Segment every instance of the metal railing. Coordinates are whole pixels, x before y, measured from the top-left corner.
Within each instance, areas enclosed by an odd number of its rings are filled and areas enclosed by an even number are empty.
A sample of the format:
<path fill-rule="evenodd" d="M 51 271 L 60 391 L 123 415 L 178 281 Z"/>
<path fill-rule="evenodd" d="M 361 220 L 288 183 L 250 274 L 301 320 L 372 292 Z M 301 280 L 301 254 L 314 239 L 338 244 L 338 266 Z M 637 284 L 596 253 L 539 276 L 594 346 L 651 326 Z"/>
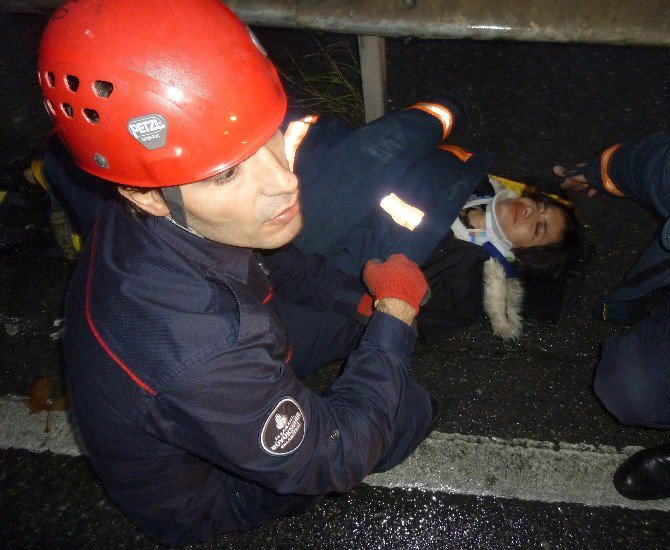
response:
<path fill-rule="evenodd" d="M 467 39 L 502 39 L 524 41 L 670 46 L 670 0 L 515 0 L 223 0 L 249 25 L 318 30 L 359 35 L 362 79 L 367 121 L 384 114 L 386 90 L 385 37 L 413 36 L 418 38 Z M 0 0 L 0 11 L 49 12 L 61 4 L 61 0 Z"/>

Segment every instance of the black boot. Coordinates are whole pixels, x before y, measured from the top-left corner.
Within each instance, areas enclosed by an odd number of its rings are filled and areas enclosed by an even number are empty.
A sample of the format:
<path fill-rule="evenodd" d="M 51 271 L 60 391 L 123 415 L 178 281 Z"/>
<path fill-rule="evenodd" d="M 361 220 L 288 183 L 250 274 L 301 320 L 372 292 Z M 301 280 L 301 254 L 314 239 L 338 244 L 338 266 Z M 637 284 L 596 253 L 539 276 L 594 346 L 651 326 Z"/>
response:
<path fill-rule="evenodd" d="M 670 498 L 670 443 L 645 449 L 634 454 L 621 464 L 613 476 L 613 484 L 617 491 L 626 498 L 637 500 L 646 500 Z"/>

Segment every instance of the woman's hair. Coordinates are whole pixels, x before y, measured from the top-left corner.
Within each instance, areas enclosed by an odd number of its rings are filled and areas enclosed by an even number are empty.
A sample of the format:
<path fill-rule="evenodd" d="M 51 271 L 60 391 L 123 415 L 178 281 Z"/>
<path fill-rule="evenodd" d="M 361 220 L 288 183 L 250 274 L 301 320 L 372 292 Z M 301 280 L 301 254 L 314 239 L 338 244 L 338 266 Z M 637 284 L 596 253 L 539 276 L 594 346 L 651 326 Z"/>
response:
<path fill-rule="evenodd" d="M 564 270 L 577 264 L 583 256 L 585 249 L 581 228 L 573 206 L 568 202 L 554 197 L 533 187 L 527 186 L 521 195 L 543 203 L 548 206 L 558 207 L 563 214 L 565 225 L 559 242 L 541 246 L 527 247 L 516 247 L 512 249 L 516 257 L 515 265 L 522 276 L 550 280 L 558 278 Z"/>

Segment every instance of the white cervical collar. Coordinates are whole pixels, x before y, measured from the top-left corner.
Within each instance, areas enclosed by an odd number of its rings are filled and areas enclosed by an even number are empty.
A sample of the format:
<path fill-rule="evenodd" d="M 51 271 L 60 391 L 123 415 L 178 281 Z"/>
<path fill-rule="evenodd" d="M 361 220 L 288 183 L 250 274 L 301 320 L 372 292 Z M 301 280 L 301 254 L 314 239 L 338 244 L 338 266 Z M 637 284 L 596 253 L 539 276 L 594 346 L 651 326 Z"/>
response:
<path fill-rule="evenodd" d="M 513 199 L 518 196 L 514 191 L 508 190 L 501 190 L 492 198 L 483 198 L 471 200 L 465 204 L 464 209 L 470 208 L 476 206 L 485 206 L 486 210 L 485 215 L 485 221 L 486 225 L 485 229 L 469 229 L 457 218 L 452 227 L 454 234 L 457 238 L 471 242 L 480 246 L 487 242 L 492 244 L 510 261 L 514 261 L 514 255 L 511 249 L 513 245 L 503 233 L 498 220 L 496 212 L 496 207 L 500 200 Z"/>

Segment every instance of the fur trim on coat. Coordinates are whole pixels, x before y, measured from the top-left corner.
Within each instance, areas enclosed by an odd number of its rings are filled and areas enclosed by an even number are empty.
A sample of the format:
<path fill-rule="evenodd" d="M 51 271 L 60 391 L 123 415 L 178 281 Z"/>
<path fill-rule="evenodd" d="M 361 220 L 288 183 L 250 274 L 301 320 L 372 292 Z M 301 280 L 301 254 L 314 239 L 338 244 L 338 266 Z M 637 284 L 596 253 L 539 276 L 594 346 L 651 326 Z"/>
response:
<path fill-rule="evenodd" d="M 523 320 L 521 313 L 524 291 L 520 280 L 516 278 L 507 278 L 503 267 L 500 262 L 493 258 L 489 258 L 484 264 L 483 271 L 483 303 L 494 334 L 506 340 L 513 340 L 521 337 Z"/>

